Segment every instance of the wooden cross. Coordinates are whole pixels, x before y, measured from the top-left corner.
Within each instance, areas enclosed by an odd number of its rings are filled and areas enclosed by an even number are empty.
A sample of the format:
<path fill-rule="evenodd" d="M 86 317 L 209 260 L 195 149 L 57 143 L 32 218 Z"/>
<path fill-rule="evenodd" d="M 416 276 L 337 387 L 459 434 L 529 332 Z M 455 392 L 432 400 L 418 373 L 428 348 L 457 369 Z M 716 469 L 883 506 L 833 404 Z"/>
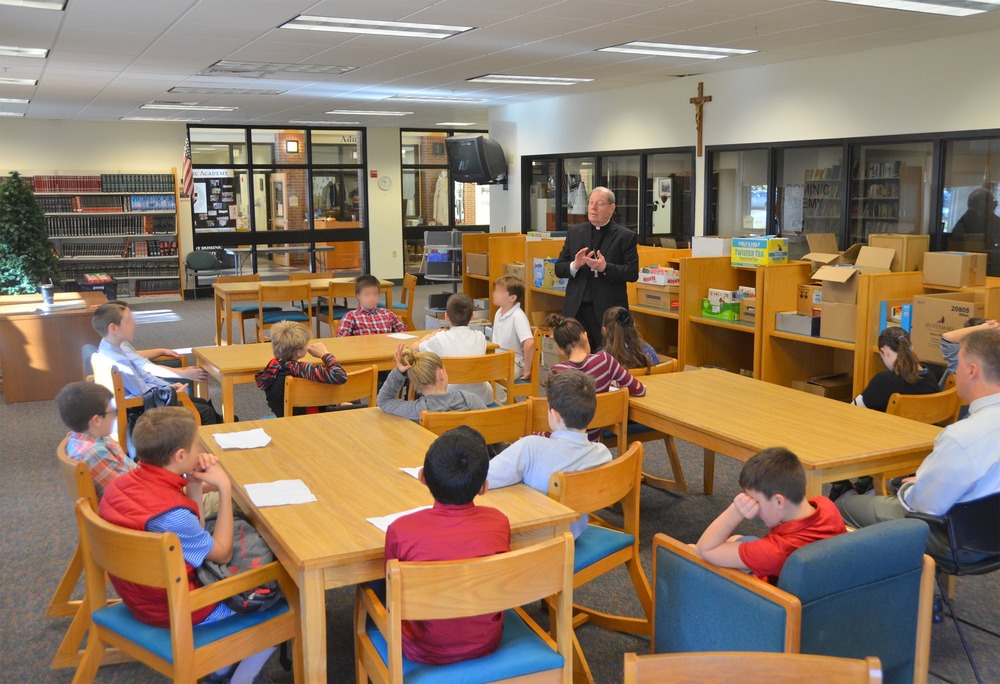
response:
<path fill-rule="evenodd" d="M 695 105 L 696 110 L 695 117 L 695 121 L 697 132 L 697 157 L 703 156 L 703 141 L 702 137 L 703 129 L 703 114 L 702 110 L 705 103 L 713 101 L 711 96 L 704 96 L 703 91 L 703 82 L 698 82 L 698 96 L 689 99 L 690 103 Z"/>

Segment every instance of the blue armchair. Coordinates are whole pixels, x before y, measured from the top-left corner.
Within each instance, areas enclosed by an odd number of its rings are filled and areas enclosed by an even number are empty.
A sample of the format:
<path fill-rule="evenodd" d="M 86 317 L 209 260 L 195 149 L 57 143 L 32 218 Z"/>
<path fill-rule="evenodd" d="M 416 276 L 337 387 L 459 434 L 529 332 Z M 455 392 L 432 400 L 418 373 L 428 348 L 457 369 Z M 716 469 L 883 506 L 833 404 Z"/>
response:
<path fill-rule="evenodd" d="M 920 520 L 895 520 L 816 542 L 796 551 L 787 560 L 776 588 L 743 572 L 713 566 L 700 559 L 690 547 L 662 533 L 654 537 L 654 653 L 675 653 L 713 651 L 751 651 L 801 653 L 852 658 L 879 657 L 886 682 L 926 682 L 928 667 L 935 564 L 924 552 L 929 527 Z"/>

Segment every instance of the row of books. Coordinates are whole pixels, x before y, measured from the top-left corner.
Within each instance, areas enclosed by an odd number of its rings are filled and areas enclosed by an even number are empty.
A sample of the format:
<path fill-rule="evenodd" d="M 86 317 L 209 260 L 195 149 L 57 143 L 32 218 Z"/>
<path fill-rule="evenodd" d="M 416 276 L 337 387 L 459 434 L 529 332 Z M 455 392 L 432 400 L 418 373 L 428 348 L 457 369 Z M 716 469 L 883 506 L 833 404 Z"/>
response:
<path fill-rule="evenodd" d="M 873 203 L 864 205 L 859 211 L 858 205 L 853 205 L 850 217 L 855 218 L 859 217 L 866 218 L 897 218 L 897 208 L 895 204 L 881 203 Z"/>
<path fill-rule="evenodd" d="M 839 180 L 841 177 L 841 165 L 833 165 L 832 167 L 815 169 L 806 169 L 804 173 L 804 178 L 806 181 L 825 180 Z"/>
<path fill-rule="evenodd" d="M 135 286 L 135 292 L 134 296 L 140 297 L 167 294 L 177 294 L 180 290 L 180 279 L 137 280 Z"/>
<path fill-rule="evenodd" d="M 85 176 L 69 175 L 37 175 L 30 178 L 32 188 L 36 192 L 153 192 L 173 193 L 175 189 L 173 174 L 102 174 Z"/>
<path fill-rule="evenodd" d="M 82 257 L 137 258 L 149 257 L 177 256 L 177 240 L 134 240 L 130 238 L 123 242 L 71 242 L 63 244 L 61 258 Z"/>
<path fill-rule="evenodd" d="M 854 162 L 853 178 L 866 178 L 870 179 L 887 178 L 898 178 L 902 164 L 903 163 L 899 160 L 884 162 L 873 162 L 867 163 L 864 167 L 864 175 L 858 173 L 861 169 L 859 160 Z"/>
<path fill-rule="evenodd" d="M 865 198 L 872 199 L 894 199 L 898 198 L 899 190 L 899 183 L 890 181 L 873 184 L 868 186 L 864 193 Z"/>
<path fill-rule="evenodd" d="M 172 211 L 176 209 L 175 197 L 171 195 L 125 195 L 121 196 L 75 196 L 71 198 L 71 212 L 111 212 Z"/>
<path fill-rule="evenodd" d="M 122 256 L 129 257 L 144 257 L 177 256 L 177 240 L 136 240 L 128 239 L 126 243 Z"/>
<path fill-rule="evenodd" d="M 47 230 L 50 237 L 121 236 L 148 234 L 176 234 L 175 217 L 167 215 L 159 216 L 101 216 L 47 216 Z"/>
<path fill-rule="evenodd" d="M 120 280 L 130 278 L 179 277 L 179 269 L 175 263 L 167 262 L 153 262 L 148 264 L 129 263 L 125 265 L 100 265 L 101 272 Z M 66 279 L 74 281 L 81 279 L 88 273 L 94 273 L 94 264 L 78 264 L 64 263 L 60 265 L 60 270 Z"/>

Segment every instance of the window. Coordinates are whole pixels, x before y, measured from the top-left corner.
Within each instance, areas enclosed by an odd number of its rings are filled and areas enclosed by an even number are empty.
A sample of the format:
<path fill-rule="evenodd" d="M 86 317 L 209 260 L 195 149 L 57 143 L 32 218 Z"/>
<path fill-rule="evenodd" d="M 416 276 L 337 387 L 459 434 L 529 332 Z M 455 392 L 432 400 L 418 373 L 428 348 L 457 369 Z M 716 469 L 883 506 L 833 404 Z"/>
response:
<path fill-rule="evenodd" d="M 851 243 L 867 242 L 869 235 L 877 233 L 906 233 L 929 234 L 931 212 L 929 184 L 933 162 L 934 143 L 920 141 L 891 144 L 878 143 L 853 146 L 850 180 L 849 215 L 849 237 Z"/>
<path fill-rule="evenodd" d="M 708 153 L 709 195 L 709 205 L 706 220 L 706 233 L 728 237 L 766 234 L 769 226 L 768 195 L 768 173 L 769 151 L 765 149 L 710 149 Z"/>
<path fill-rule="evenodd" d="M 688 242 L 693 234 L 693 196 L 694 156 L 689 152 L 676 152 L 647 155 L 646 184 L 648 192 L 645 202 L 645 225 L 648 229 L 648 234 L 654 243 L 664 238 L 672 238 L 678 243 Z"/>
<path fill-rule="evenodd" d="M 1000 211 L 996 202 L 1000 195 L 1000 171 L 996 160 L 1000 159 L 1000 138 L 945 141 L 944 146 L 944 174 L 941 199 L 941 223 L 946 249 L 964 251 L 985 251 L 988 255 L 988 276 L 1000 276 Z"/>
<path fill-rule="evenodd" d="M 844 163 L 845 147 L 841 145 L 778 148 L 774 153 L 776 172 L 776 200 L 771 233 L 784 235 L 789 241 L 789 256 L 798 259 L 809 251 L 805 234 L 814 233 L 834 233 L 840 243 L 843 232 L 845 195 Z"/>

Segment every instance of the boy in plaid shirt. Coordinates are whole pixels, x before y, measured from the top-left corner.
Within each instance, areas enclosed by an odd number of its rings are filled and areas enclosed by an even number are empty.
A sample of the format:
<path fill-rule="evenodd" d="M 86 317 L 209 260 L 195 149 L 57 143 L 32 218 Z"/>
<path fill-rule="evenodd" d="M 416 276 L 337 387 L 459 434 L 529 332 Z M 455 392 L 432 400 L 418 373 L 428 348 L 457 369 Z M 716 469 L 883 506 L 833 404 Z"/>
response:
<path fill-rule="evenodd" d="M 340 322 L 337 331 L 337 337 L 405 332 L 408 328 L 395 313 L 388 309 L 378 307 L 381 287 L 379 279 L 374 276 L 367 274 L 359 276 L 356 280 L 356 295 L 359 301 L 359 307 L 346 313 Z"/>
<path fill-rule="evenodd" d="M 117 477 L 135 468 L 136 464 L 126 456 L 121 447 L 111 436 L 115 420 L 116 411 L 113 406 L 113 394 L 107 388 L 92 382 L 75 382 L 64 386 L 55 399 L 62 419 L 70 430 L 66 450 L 67 454 L 71 459 L 84 461 L 90 469 L 98 495 L 102 496 L 105 488 Z"/>
<path fill-rule="evenodd" d="M 344 384 L 348 378 L 346 372 L 336 359 L 321 342 L 310 343 L 311 335 L 308 327 L 300 323 L 292 321 L 283 321 L 271 326 L 271 344 L 275 356 L 264 369 L 255 374 L 255 381 L 259 388 L 264 390 L 269 408 L 279 417 L 284 416 L 284 392 L 285 378 L 289 376 L 330 384 Z M 300 361 L 307 353 L 321 359 L 323 364 L 316 364 Z M 306 413 L 307 409 L 295 409 L 295 415 Z"/>

